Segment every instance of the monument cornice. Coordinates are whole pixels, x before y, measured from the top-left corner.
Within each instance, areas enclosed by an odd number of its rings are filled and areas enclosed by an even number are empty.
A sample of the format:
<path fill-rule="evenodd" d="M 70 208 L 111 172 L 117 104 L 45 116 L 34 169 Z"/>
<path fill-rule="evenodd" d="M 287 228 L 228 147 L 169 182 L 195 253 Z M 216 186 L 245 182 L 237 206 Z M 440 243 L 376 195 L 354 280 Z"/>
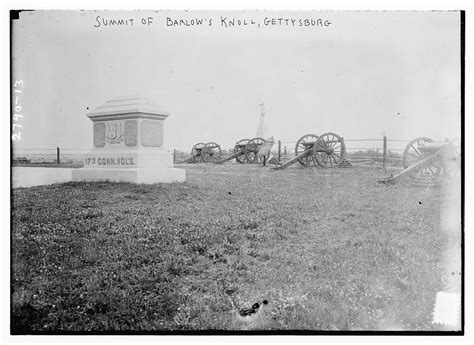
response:
<path fill-rule="evenodd" d="M 93 121 L 105 120 L 105 116 L 107 120 L 135 118 L 142 118 L 164 120 L 171 114 L 159 106 L 153 103 L 153 101 L 147 98 L 140 97 L 139 95 L 131 95 L 129 96 L 123 96 L 112 99 L 104 103 L 88 113 L 87 116 Z"/>
<path fill-rule="evenodd" d="M 142 119 L 146 119 L 165 120 L 170 114 L 161 114 L 145 112 L 133 112 L 125 111 L 121 112 L 113 111 L 106 111 L 104 112 L 97 112 L 91 113 L 87 115 L 93 122 L 107 120 L 116 120 L 135 119 L 139 118 Z"/>

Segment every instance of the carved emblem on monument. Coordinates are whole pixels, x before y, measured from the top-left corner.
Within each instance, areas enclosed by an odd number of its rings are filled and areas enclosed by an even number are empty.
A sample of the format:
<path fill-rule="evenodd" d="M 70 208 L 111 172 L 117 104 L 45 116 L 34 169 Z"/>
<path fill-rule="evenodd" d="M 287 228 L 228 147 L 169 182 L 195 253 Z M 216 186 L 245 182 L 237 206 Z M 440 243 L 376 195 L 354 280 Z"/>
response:
<path fill-rule="evenodd" d="M 107 123 L 107 128 L 106 133 L 107 133 L 106 137 L 109 144 L 115 144 L 119 143 L 123 141 L 123 123 Z"/>

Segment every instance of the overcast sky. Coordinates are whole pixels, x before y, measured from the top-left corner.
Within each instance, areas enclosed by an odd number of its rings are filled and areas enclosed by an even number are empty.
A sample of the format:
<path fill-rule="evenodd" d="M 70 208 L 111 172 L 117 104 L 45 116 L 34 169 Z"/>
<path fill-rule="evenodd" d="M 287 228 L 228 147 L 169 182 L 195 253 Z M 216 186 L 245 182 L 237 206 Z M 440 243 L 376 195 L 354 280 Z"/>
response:
<path fill-rule="evenodd" d="M 260 117 L 259 103 L 265 102 L 267 135 L 283 141 L 295 141 L 307 133 L 321 134 L 328 131 L 335 132 L 348 139 L 361 138 L 381 138 L 384 132 L 389 139 L 410 139 L 421 136 L 427 136 L 437 140 L 460 135 L 460 18 L 459 12 L 377 12 L 373 11 L 285 12 L 248 12 L 113 11 L 37 11 L 21 13 L 20 20 L 13 22 L 13 78 L 25 81 L 20 100 L 23 110 L 21 141 L 15 143 L 17 148 L 92 148 L 92 122 L 86 117 L 87 107 L 91 110 L 112 98 L 125 95 L 138 94 L 153 100 L 171 113 L 165 124 L 165 143 L 168 148 L 189 151 L 194 143 L 213 141 L 220 143 L 224 148 L 233 146 L 238 139 L 255 137 Z M 167 16 L 172 20 L 203 18 L 203 26 L 167 26 Z M 105 26 L 102 19 L 133 19 L 133 25 L 119 26 Z M 220 16 L 248 21 L 246 26 L 224 27 Z M 325 26 L 304 26 L 304 19 L 319 19 L 332 23 Z M 265 17 L 290 19 L 280 25 L 266 25 Z M 143 17 L 148 22 L 144 25 L 140 22 Z"/>

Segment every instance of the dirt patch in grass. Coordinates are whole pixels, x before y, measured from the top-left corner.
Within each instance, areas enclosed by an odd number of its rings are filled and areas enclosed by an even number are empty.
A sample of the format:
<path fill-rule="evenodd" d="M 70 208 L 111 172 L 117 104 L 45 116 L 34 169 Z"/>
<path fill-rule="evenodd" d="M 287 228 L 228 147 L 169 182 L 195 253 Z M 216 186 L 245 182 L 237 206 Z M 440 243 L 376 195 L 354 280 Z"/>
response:
<path fill-rule="evenodd" d="M 187 166 L 187 182 L 183 184 L 141 186 L 116 183 L 70 183 L 14 190 L 12 204 L 12 332 L 139 330 L 151 331 L 212 329 L 237 330 L 255 329 L 274 330 L 434 330 L 431 319 L 436 292 L 441 289 L 441 266 L 439 254 L 450 240 L 441 229 L 440 206 L 445 194 L 443 187 L 414 187 L 408 184 L 389 186 L 377 184 L 378 171 L 358 168 L 329 170 L 292 168 L 280 171 L 248 166 L 201 166 Z M 240 317 L 239 309 L 252 307 L 257 301 L 262 305 L 252 317 Z"/>

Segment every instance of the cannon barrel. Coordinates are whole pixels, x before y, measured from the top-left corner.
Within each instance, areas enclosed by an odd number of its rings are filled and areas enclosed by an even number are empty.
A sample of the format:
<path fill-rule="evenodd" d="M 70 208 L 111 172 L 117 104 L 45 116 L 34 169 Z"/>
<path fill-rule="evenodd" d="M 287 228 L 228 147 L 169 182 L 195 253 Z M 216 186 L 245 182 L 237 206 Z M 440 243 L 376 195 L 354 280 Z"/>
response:
<path fill-rule="evenodd" d="M 421 152 L 422 151 L 423 153 L 427 153 L 427 154 L 436 152 L 437 151 L 448 144 L 449 143 L 443 142 L 420 142 L 418 146 Z"/>

